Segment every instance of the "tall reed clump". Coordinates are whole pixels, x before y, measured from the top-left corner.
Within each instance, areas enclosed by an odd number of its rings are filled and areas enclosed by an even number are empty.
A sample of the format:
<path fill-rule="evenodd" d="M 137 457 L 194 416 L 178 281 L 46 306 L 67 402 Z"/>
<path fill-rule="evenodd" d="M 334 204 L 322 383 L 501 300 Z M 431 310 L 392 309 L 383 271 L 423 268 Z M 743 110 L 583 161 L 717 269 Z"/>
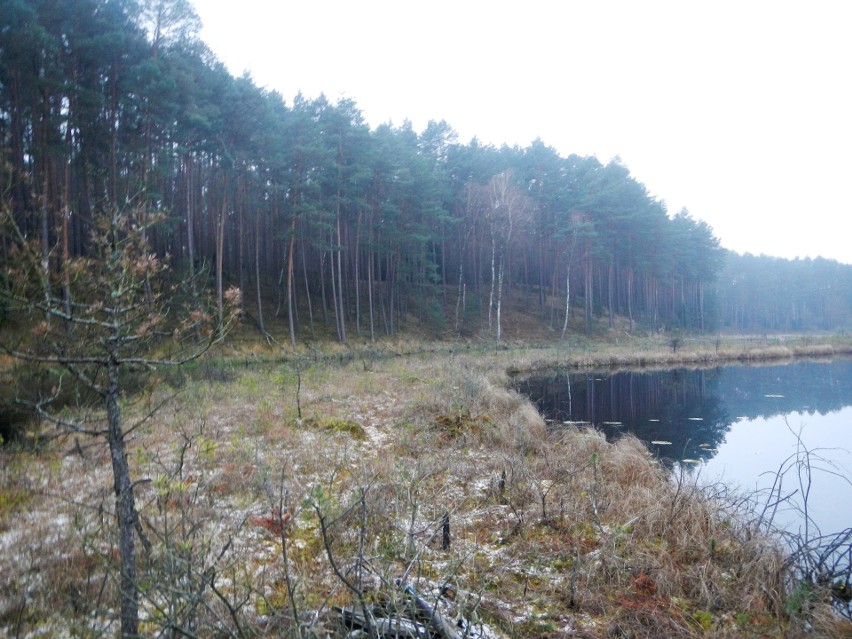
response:
<path fill-rule="evenodd" d="M 620 555 L 631 574 L 643 573 L 647 585 L 653 582 L 656 595 L 696 619 L 721 629 L 728 620 L 725 615 L 746 615 L 758 626 L 780 626 L 784 611 L 784 552 L 778 543 L 752 526 L 748 512 L 739 508 L 743 501 L 726 491 L 700 484 L 697 476 L 681 470 L 673 474 L 650 456 L 641 443 L 631 438 L 623 438 L 601 455 L 600 474 L 603 509 L 600 516 L 610 522 L 630 522 L 622 525 L 623 539 Z"/>
<path fill-rule="evenodd" d="M 479 435 L 480 443 L 494 448 L 495 452 L 505 448 L 516 450 L 535 450 L 546 441 L 545 421 L 528 400 L 512 389 L 507 388 L 508 379 L 503 365 L 498 364 L 494 366 L 470 356 L 464 356 L 456 359 L 439 373 L 435 370 L 437 381 L 431 387 L 431 394 L 420 403 L 418 411 L 425 413 L 427 420 L 436 415 L 465 415 L 475 417 L 483 424 Z"/>

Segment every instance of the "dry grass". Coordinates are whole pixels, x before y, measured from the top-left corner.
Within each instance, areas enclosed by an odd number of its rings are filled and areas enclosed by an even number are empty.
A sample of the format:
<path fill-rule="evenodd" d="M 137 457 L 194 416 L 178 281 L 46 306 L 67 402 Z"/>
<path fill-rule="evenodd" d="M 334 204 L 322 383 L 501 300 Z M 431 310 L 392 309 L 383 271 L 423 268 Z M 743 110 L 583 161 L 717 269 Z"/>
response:
<path fill-rule="evenodd" d="M 551 432 L 530 403 L 507 387 L 507 370 L 525 370 L 553 362 L 580 364 L 593 355 L 558 348 L 530 349 L 430 344 L 430 351 L 400 342 L 381 344 L 361 353 L 332 348 L 283 353 L 258 344 L 232 346 L 228 358 L 210 359 L 179 377 L 164 378 L 156 394 L 164 397 L 180 386 L 180 394 L 132 436 L 132 460 L 143 523 L 154 548 L 143 558 L 145 630 L 154 635 L 169 620 L 193 623 L 199 636 L 211 636 L 217 623 L 256 636 L 295 636 L 293 610 L 318 635 L 335 633 L 331 606 L 356 604 L 357 596 L 333 573 L 331 557 L 371 603 L 399 596 L 391 583 L 402 574 L 423 593 L 447 583 L 459 594 L 451 605 L 470 618 L 480 618 L 495 635 L 522 637 L 796 637 L 805 621 L 787 616 L 783 551 L 751 524 L 739 496 L 672 477 L 635 438 L 608 444 L 599 432 L 578 430 Z M 61 624 L 79 623 L 80 635 L 111 627 L 116 592 L 109 576 L 112 564 L 108 462 L 102 447 L 89 447 L 81 459 L 69 440 L 37 455 L 4 451 L 0 492 L 0 573 L 3 577 L 0 629 L 10 635 L 57 631 Z M 626 356 L 606 347 L 593 356 L 612 362 L 663 361 L 665 354 L 701 360 L 717 347 L 674 352 L 660 341 Z M 816 604 L 807 620 L 815 637 L 849 636 L 849 628 Z M 198 585 L 199 606 L 191 610 L 177 604 L 191 600 L 187 583 Z M 451 545 L 443 549 L 443 518 L 450 520 Z M 127 404 L 128 418 L 144 405 Z"/>

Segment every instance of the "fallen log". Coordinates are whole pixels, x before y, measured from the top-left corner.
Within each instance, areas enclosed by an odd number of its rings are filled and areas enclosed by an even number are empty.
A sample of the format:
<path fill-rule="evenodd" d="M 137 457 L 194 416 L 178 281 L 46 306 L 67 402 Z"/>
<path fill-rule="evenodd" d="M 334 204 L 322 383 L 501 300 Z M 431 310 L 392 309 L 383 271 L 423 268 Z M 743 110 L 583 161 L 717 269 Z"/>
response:
<path fill-rule="evenodd" d="M 456 629 L 446 620 L 437 607 L 430 604 L 417 594 L 416 590 L 410 584 L 405 584 L 397 583 L 404 593 L 411 598 L 419 611 L 427 620 L 427 624 L 431 626 L 443 639 L 461 639 Z"/>

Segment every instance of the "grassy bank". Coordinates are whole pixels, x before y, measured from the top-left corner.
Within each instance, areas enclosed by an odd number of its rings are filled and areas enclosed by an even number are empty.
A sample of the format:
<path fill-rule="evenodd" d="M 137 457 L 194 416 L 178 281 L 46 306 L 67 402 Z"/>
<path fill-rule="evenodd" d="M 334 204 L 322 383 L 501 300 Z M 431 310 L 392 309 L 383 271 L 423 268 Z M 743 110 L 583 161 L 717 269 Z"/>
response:
<path fill-rule="evenodd" d="M 244 334 L 230 341 L 225 359 L 243 360 L 246 366 L 284 361 L 338 362 L 358 361 L 366 368 L 379 361 L 403 357 L 422 357 L 450 361 L 464 355 L 473 358 L 483 366 L 497 366 L 512 372 L 525 372 L 555 367 L 578 369 L 613 369 L 643 367 L 652 368 L 669 368 L 683 366 L 710 366 L 728 364 L 756 364 L 804 359 L 828 360 L 834 357 L 852 356 L 852 335 L 777 335 L 763 336 L 749 335 L 703 336 L 631 335 L 624 333 L 609 332 L 590 338 L 575 335 L 563 341 L 551 340 L 540 341 L 475 339 L 446 341 L 417 339 L 410 336 L 366 342 L 351 341 L 345 345 L 330 343 L 300 345 L 295 349 L 287 348 L 275 349 L 259 346 L 254 336 Z"/>
<path fill-rule="evenodd" d="M 549 432 L 534 407 L 507 387 L 508 372 L 552 366 L 709 365 L 723 362 L 830 356 L 852 352 L 852 340 L 841 338 L 746 338 L 702 341 L 616 337 L 594 343 L 574 340 L 558 345 L 390 341 L 353 347 L 273 348 L 244 332 L 205 361 L 160 375 L 147 391 L 125 399 L 127 420 L 145 417 L 153 406 L 163 406 L 133 431 L 131 453 L 143 533 L 151 545 L 140 561 L 145 635 L 185 632 L 198 637 L 341 636 L 336 609 L 408 610 L 411 600 L 395 582 L 401 578 L 429 602 L 440 601 L 440 618 L 470 621 L 468 636 L 543 637 L 741 637 L 852 636 L 852 628 L 832 614 L 829 592 L 796 587 L 783 548 L 752 514 L 753 498 L 719 486 L 698 486 L 688 474 L 673 478 L 636 439 L 610 444 L 593 431 Z M 115 633 L 116 579 L 108 450 L 88 440 L 65 436 L 35 449 L 3 449 L 0 489 L 0 630 L 8 636 L 110 636 Z"/>

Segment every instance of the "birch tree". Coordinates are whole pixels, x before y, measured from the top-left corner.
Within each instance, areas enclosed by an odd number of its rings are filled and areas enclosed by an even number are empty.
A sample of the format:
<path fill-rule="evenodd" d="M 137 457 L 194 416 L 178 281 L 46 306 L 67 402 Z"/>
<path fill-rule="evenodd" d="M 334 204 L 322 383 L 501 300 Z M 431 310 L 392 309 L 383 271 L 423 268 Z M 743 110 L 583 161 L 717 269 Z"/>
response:
<path fill-rule="evenodd" d="M 508 255 L 513 236 L 530 215 L 530 200 L 514 185 L 511 171 L 504 171 L 490 179 L 487 187 L 488 201 L 486 216 L 491 238 L 491 284 L 489 296 L 488 324 L 490 330 L 495 330 L 497 340 L 502 339 L 502 308 L 503 290 L 506 273 L 506 264 L 509 259 Z"/>

